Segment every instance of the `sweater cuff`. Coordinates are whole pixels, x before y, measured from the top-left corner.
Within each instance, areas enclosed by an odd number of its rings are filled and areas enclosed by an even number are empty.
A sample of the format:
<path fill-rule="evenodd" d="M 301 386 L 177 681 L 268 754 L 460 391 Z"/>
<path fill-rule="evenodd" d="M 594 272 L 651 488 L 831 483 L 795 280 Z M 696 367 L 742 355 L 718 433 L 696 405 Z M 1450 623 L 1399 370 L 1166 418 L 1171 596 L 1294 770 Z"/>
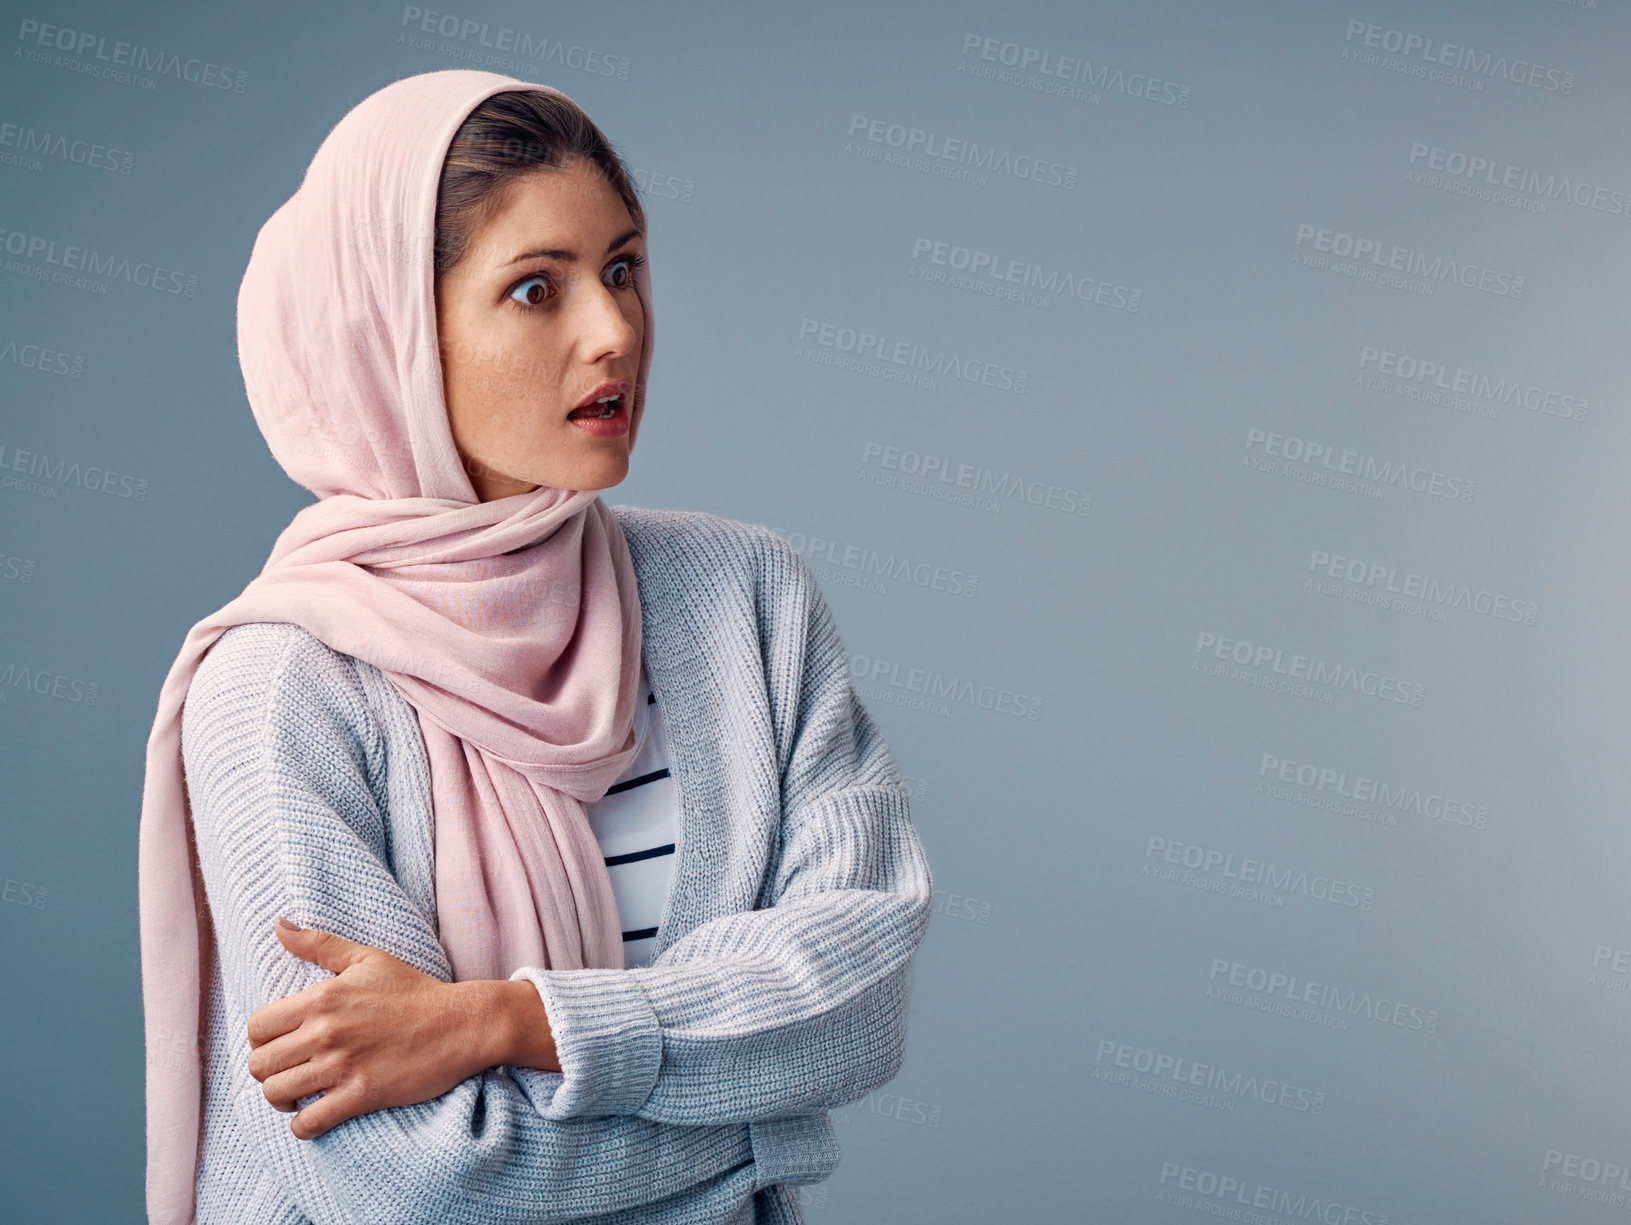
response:
<path fill-rule="evenodd" d="M 840 1149 L 827 1111 L 823 1110 L 812 1114 L 768 1118 L 750 1121 L 748 1127 L 755 1160 L 755 1191 L 780 1183 L 807 1185 L 824 1180 L 836 1169 L 840 1158 Z"/>
<path fill-rule="evenodd" d="M 563 1078 L 544 1114 L 557 1119 L 580 1116 L 633 1115 L 646 1102 L 656 1083 L 662 1059 L 662 1035 L 655 1011 L 632 975 L 622 970 L 549 970 L 522 965 L 508 977 L 512 980 L 525 979 L 534 985 L 548 1014 Z"/>

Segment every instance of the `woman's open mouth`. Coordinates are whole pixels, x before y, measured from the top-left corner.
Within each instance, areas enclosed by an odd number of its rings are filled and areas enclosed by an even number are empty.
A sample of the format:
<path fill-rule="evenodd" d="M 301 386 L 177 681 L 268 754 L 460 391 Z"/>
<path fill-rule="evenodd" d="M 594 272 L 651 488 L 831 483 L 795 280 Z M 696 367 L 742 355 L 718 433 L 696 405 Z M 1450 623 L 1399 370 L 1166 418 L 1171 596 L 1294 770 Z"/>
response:
<path fill-rule="evenodd" d="M 567 417 L 573 424 L 597 436 L 608 437 L 620 435 L 627 432 L 629 424 L 628 391 L 618 391 L 607 393 L 573 410 Z"/>
<path fill-rule="evenodd" d="M 615 415 L 621 403 L 621 397 L 614 396 L 604 400 L 598 400 L 586 409 L 575 409 L 571 416 L 576 417 L 593 417 L 607 418 Z"/>

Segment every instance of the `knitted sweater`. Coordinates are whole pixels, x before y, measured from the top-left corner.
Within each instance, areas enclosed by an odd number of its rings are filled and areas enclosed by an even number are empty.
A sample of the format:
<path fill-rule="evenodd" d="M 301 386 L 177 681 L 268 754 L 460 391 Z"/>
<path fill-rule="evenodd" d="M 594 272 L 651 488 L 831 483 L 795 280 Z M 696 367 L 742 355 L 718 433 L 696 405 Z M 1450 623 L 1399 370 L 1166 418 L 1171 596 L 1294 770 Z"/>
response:
<path fill-rule="evenodd" d="M 792 1225 L 803 1220 L 793 1186 L 825 1179 L 840 1157 L 826 1109 L 857 1100 L 894 1077 L 903 1059 L 913 955 L 929 920 L 932 880 L 896 762 L 851 687 L 847 655 L 807 562 L 771 530 L 709 514 L 613 507 L 631 548 L 641 596 L 644 662 L 667 722 L 681 813 L 676 863 L 651 966 L 614 970 L 515 970 L 537 988 L 552 1025 L 562 1071 L 493 1067 L 428 1102 L 360 1114 L 310 1141 L 297 1140 L 247 1070 L 249 1014 L 333 974 L 284 950 L 271 927 L 275 915 L 376 947 L 445 982 L 452 974 L 437 936 L 428 766 L 414 711 L 380 671 L 287 623 L 251 623 L 226 630 L 201 663 L 183 710 L 183 754 L 199 857 L 213 923 L 199 1224 L 566 1222 L 593 1216 L 604 1225 Z"/>

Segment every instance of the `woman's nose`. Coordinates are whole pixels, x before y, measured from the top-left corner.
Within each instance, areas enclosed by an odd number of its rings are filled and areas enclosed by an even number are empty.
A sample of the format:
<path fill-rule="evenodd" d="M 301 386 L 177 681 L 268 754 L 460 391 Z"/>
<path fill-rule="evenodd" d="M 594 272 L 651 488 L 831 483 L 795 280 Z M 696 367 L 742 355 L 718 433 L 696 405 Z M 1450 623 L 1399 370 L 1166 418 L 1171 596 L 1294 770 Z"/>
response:
<path fill-rule="evenodd" d="M 637 340 L 637 331 L 625 315 L 616 290 L 601 286 L 589 293 L 584 309 L 583 337 L 590 361 L 606 356 L 623 356 L 632 350 Z"/>

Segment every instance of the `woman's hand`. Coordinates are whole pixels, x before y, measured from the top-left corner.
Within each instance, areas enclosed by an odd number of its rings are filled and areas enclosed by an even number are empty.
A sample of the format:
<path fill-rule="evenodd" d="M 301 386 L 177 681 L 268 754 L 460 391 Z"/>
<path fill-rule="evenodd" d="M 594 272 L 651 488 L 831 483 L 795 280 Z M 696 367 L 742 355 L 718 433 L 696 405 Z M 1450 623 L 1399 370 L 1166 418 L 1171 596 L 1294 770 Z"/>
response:
<path fill-rule="evenodd" d="M 334 971 L 338 975 L 256 1010 L 248 1020 L 249 1069 L 275 1109 L 297 1115 L 289 1127 L 298 1139 L 310 1140 L 357 1114 L 433 1099 L 488 1067 L 503 1063 L 512 1028 L 511 1006 L 518 995 L 497 988 L 525 986 L 542 1013 L 535 990 L 527 983 L 472 981 L 448 984 L 422 973 L 384 951 L 315 929 L 284 928 L 279 922 L 273 928 L 292 954 Z M 323 1090 L 322 1098 L 298 1110 L 297 1098 Z"/>

